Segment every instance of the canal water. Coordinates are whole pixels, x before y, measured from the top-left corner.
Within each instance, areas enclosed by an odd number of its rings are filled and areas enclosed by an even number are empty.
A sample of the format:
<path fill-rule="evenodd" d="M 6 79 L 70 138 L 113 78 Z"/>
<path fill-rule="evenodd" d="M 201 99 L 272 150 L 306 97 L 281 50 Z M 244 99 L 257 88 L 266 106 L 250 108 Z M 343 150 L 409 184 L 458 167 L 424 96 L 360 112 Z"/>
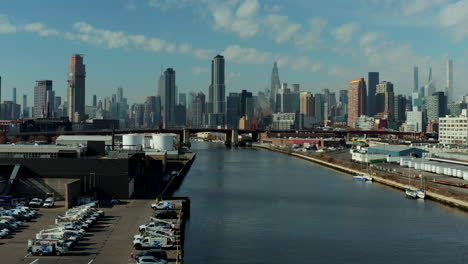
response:
<path fill-rule="evenodd" d="M 186 264 L 275 263 L 287 264 L 296 263 L 436 263 L 468 263 L 468 214 L 433 202 L 405 199 L 404 193 L 378 184 L 355 182 L 351 177 L 284 154 L 248 148 L 227 149 L 221 144 L 195 142 L 192 147 L 198 156 L 175 196 L 191 196 L 191 217 L 187 224 L 184 259 Z"/>

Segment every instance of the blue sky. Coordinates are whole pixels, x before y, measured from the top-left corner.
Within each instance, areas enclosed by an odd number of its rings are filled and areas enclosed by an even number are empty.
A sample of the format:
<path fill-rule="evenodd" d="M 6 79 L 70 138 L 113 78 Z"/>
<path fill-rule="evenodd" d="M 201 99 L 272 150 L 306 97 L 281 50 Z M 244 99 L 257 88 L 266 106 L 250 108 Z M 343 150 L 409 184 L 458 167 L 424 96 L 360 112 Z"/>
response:
<path fill-rule="evenodd" d="M 180 92 L 199 91 L 208 92 L 210 59 L 218 53 L 226 56 L 227 93 L 247 89 L 255 92 L 268 87 L 273 61 L 278 60 L 281 81 L 289 83 L 300 83 L 303 90 L 316 92 L 324 88 L 332 90 L 347 89 L 349 79 L 365 77 L 368 71 L 380 71 L 382 80 L 394 81 L 396 92 L 407 93 L 412 87 L 412 67 L 417 64 L 420 69 L 420 86 L 427 78 L 429 66 L 433 68 L 437 88 L 441 90 L 445 88 L 445 61 L 449 57 L 454 60 L 454 84 L 457 96 L 468 93 L 468 87 L 461 85 L 468 82 L 467 74 L 468 0 L 333 0 L 327 1 L 265 0 L 83 0 L 74 2 L 59 0 L 29 1 L 21 0 L 10 1 L 2 0 L 0 14 L 0 74 L 3 79 L 1 100 L 10 99 L 12 87 L 18 87 L 18 97 L 26 93 L 31 106 L 34 81 L 40 79 L 52 79 L 57 94 L 65 97 L 67 67 L 71 53 L 84 53 L 87 67 L 86 89 L 88 104 L 93 93 L 99 97 L 110 96 L 118 86 L 123 86 L 125 95 L 132 102 L 143 102 L 146 95 L 156 95 L 158 77 L 161 67 L 173 67 L 176 71 L 176 81 Z"/>

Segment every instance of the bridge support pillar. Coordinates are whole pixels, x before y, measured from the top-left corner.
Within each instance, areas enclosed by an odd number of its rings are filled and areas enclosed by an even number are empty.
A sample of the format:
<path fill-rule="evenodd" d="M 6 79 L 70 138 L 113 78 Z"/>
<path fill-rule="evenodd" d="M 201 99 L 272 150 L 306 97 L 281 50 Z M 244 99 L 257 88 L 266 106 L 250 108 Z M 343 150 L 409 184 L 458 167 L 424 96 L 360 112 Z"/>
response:
<path fill-rule="evenodd" d="M 252 133 L 252 142 L 255 142 L 260 141 L 260 133 L 257 131 L 253 132 Z"/>
<path fill-rule="evenodd" d="M 189 146 L 190 144 L 190 130 L 186 128 L 184 130 L 183 128 L 182 137 L 182 145 Z"/>
<path fill-rule="evenodd" d="M 238 130 L 234 129 L 231 132 L 231 146 L 238 146 Z"/>

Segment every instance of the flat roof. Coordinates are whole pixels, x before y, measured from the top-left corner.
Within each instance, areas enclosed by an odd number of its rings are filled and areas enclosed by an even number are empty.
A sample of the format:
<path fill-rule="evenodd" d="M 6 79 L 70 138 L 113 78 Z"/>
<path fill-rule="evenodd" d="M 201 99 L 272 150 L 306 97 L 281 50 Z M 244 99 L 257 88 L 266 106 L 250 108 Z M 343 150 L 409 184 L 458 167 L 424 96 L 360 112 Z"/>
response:
<path fill-rule="evenodd" d="M 92 135 L 61 135 L 55 140 L 72 141 L 78 141 L 82 140 L 89 141 L 108 141 L 112 140 L 112 136 L 108 136 Z"/>
<path fill-rule="evenodd" d="M 379 150 L 392 151 L 399 152 L 411 149 L 417 149 L 419 148 L 412 147 L 405 145 L 373 145 L 375 146 L 370 146 L 369 145 L 368 150 L 375 149 Z M 423 149 L 422 151 L 424 151 Z"/>
<path fill-rule="evenodd" d="M 66 151 L 73 151 L 77 152 L 85 150 L 84 149 L 84 147 L 74 146 L 68 146 L 46 145 L 20 145 L 4 144 L 0 144 L 0 152 L 5 153 L 26 152 L 35 152 L 39 153 L 43 152 L 52 153 L 56 153 Z"/>

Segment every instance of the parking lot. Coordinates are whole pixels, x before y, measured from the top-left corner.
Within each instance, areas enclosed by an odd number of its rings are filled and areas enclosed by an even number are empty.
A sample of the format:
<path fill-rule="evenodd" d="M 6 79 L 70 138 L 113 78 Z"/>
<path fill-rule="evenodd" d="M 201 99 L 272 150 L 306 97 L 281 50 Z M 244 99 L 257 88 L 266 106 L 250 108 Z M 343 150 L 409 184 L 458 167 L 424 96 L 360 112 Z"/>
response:
<path fill-rule="evenodd" d="M 98 208 L 105 212 L 105 216 L 98 221 L 95 225 L 90 228 L 83 240 L 79 242 L 76 248 L 70 250 L 69 253 L 63 256 L 33 256 L 27 253 L 27 241 L 35 236 L 40 230 L 52 227 L 56 216 L 65 212 L 65 208 L 58 203 L 57 207 L 48 209 L 44 208 L 39 209 L 40 216 L 31 222 L 26 222 L 22 230 L 15 233 L 7 239 L 0 240 L 0 249 L 1 263 L 30 263 L 38 259 L 40 264 L 47 263 L 75 263 L 79 264 L 102 263 L 136 263 L 130 257 L 130 253 L 136 253 L 132 246 L 133 236 L 138 233 L 138 226 L 148 222 L 150 217 L 154 212 L 150 208 L 151 200 L 132 200 L 123 204 L 116 205 L 110 208 Z"/>

